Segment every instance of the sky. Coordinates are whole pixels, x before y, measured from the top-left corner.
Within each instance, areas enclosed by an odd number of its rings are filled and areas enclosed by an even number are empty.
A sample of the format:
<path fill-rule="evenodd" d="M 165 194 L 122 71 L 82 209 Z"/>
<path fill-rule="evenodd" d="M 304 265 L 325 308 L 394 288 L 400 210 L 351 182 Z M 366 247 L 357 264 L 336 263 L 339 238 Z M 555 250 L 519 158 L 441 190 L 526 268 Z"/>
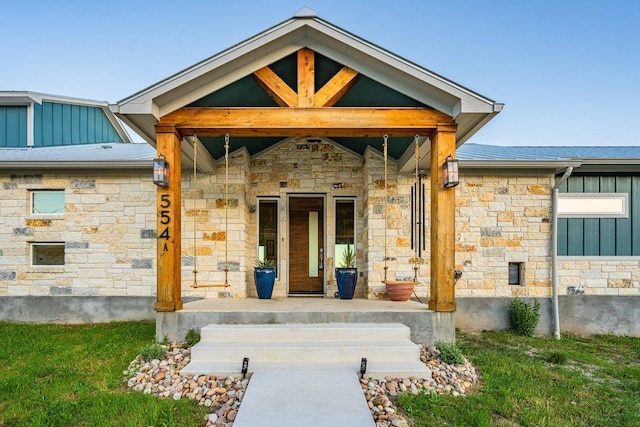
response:
<path fill-rule="evenodd" d="M 360 0 L 308 0 L 248 1 L 188 0 L 172 1 L 112 0 L 103 2 L 68 0 L 0 0 L 0 90 L 24 90 L 105 101 L 114 103 L 293 16 L 296 11 L 305 6 L 315 10 L 320 18 L 489 98 L 505 104 L 504 110 L 467 142 L 498 145 L 640 145 L 640 134 L 635 131 L 636 120 L 640 120 L 640 0 Z"/>

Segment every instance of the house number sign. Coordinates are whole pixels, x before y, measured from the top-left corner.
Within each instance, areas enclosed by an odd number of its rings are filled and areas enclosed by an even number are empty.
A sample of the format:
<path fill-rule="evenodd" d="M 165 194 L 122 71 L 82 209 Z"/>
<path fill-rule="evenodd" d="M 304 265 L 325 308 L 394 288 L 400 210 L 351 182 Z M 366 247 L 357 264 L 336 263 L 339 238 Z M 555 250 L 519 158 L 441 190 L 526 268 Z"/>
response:
<path fill-rule="evenodd" d="M 170 213 L 169 207 L 171 206 L 171 198 L 169 194 L 161 194 L 160 206 L 159 215 L 160 219 L 159 222 L 161 225 L 161 229 L 164 227 L 163 231 L 158 235 L 158 239 L 164 239 L 163 252 L 167 252 L 168 250 L 167 242 L 170 238 L 169 228 L 172 220 Z"/>

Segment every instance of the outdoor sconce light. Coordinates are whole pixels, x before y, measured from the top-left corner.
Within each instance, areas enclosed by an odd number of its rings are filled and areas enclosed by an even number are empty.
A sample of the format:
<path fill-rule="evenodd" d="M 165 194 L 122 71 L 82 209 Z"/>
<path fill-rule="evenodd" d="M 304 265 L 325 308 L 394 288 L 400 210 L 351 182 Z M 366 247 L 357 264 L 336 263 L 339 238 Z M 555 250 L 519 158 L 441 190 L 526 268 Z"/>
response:
<path fill-rule="evenodd" d="M 166 159 L 162 156 L 159 158 L 155 158 L 153 162 L 153 181 L 155 185 L 162 187 L 168 187 L 169 183 L 169 165 Z"/>
<path fill-rule="evenodd" d="M 445 161 L 442 167 L 443 188 L 453 188 L 459 184 L 459 175 L 458 160 L 453 158 L 450 154 Z"/>

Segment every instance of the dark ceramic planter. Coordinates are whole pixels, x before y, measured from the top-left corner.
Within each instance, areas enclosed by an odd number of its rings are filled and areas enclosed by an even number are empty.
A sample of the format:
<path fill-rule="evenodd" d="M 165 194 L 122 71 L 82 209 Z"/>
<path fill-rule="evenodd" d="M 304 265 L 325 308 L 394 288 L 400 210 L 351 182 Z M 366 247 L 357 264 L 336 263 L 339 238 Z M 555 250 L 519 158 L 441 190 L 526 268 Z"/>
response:
<path fill-rule="evenodd" d="M 254 268 L 254 279 L 257 292 L 259 299 L 271 299 L 275 281 L 276 275 L 276 269 L 273 267 L 268 267 L 264 268 Z"/>
<path fill-rule="evenodd" d="M 335 272 L 340 300 L 341 299 L 353 299 L 354 294 L 357 281 L 357 268 L 336 268 Z"/>

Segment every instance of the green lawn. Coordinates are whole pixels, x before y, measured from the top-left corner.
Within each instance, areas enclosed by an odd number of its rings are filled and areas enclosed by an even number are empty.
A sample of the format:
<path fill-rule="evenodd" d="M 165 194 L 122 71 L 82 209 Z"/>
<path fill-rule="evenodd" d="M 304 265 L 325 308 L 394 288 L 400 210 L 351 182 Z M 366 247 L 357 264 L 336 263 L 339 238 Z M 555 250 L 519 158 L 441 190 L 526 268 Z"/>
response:
<path fill-rule="evenodd" d="M 453 425 L 468 426 L 624 426 L 640 425 L 640 339 L 608 336 L 585 337 L 565 336 L 559 341 L 544 337 L 525 338 L 502 332 L 474 334 L 459 332 L 458 339 L 467 358 L 471 359 L 482 375 L 482 384 L 466 397 L 427 395 L 400 395 L 399 402 L 417 426 Z M 190 401 L 163 399 L 130 391 L 124 386 L 122 372 L 145 345 L 152 343 L 155 327 L 152 322 L 76 326 L 0 324 L 0 426 L 202 426 L 206 410 Z M 563 365 L 546 361 L 567 359 Z"/>
<path fill-rule="evenodd" d="M 0 426 L 176 426 L 201 425 L 205 415 L 204 408 L 196 406 L 192 401 L 161 400 L 151 396 L 129 391 L 123 382 L 123 371 L 144 346 L 152 342 L 156 326 L 149 322 L 139 323 L 120 323 L 80 326 L 0 324 Z"/>
<path fill-rule="evenodd" d="M 565 335 L 559 342 L 547 337 L 524 338 L 505 332 L 464 333 L 460 331 L 457 336 L 463 352 L 479 369 L 482 376 L 482 385 L 465 398 L 432 395 L 400 396 L 399 401 L 416 426 L 451 425 L 460 426 L 640 426 L 640 338 L 605 336 L 583 337 Z"/>

